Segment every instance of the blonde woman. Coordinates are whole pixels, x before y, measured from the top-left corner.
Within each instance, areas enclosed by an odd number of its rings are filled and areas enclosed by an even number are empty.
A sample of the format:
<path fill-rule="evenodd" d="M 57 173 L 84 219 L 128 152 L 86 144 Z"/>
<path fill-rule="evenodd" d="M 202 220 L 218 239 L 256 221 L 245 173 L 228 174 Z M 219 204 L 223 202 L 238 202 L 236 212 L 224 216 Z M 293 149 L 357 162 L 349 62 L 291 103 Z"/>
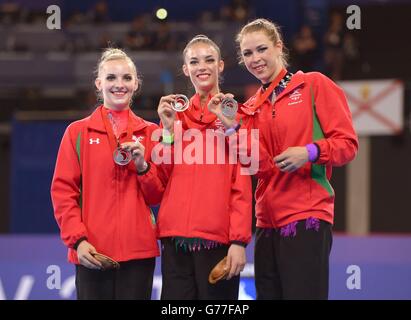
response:
<path fill-rule="evenodd" d="M 329 181 L 333 166 L 341 166 L 354 159 L 358 148 L 358 139 L 353 127 L 351 116 L 344 93 L 332 80 L 317 72 L 306 73 L 299 71 L 294 74 L 287 71 L 287 63 L 284 44 L 278 28 L 274 23 L 264 19 L 257 19 L 244 26 L 237 36 L 241 62 L 245 65 L 246 69 L 261 82 L 261 86 L 257 91 L 245 104 L 246 114 L 253 117 L 252 126 L 260 131 L 260 163 L 256 196 L 256 206 L 257 226 L 255 248 L 255 271 L 257 299 L 328 299 L 329 258 L 332 242 L 332 226 L 334 219 L 334 191 Z"/>
<path fill-rule="evenodd" d="M 104 51 L 98 64 L 95 85 L 103 102 L 89 117 L 70 124 L 64 133 L 58 154 L 51 190 L 55 217 L 60 228 L 62 240 L 68 248 L 68 260 L 76 266 L 77 299 L 150 299 L 155 262 L 155 257 L 159 255 L 156 239 L 156 226 L 148 205 L 159 203 L 161 195 L 151 188 L 149 192 L 144 193 L 143 183 L 150 184 L 149 177 L 139 179 L 151 166 L 142 156 L 146 148 L 146 154 L 150 155 L 151 146 L 151 134 L 157 126 L 138 117 L 131 111 L 130 106 L 133 97 L 141 85 L 136 67 L 128 55 L 123 50 L 110 48 Z M 104 266 L 95 257 L 97 252 L 111 258 L 119 263 L 120 269 L 104 270 Z"/>

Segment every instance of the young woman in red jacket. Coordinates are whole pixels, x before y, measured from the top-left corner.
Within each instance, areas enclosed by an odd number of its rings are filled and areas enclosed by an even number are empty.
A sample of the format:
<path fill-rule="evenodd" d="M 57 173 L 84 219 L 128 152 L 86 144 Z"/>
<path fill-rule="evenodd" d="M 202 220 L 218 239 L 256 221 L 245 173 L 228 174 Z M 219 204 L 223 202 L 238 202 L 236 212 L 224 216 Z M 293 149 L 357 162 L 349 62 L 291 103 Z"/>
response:
<path fill-rule="evenodd" d="M 224 66 L 218 46 L 206 36 L 201 35 L 193 38 L 187 45 L 183 53 L 183 72 L 191 81 L 196 93 L 189 101 L 189 108 L 183 112 L 176 112 L 172 106 L 176 98 L 175 94 L 161 97 L 158 110 L 162 125 L 169 139 L 174 133 L 174 152 L 181 147 L 183 151 L 182 161 L 174 154 L 174 162 L 166 169 L 166 187 L 159 211 L 158 220 L 158 235 L 162 243 L 162 272 L 163 278 L 162 299 L 238 299 L 239 285 L 239 275 L 246 264 L 245 247 L 251 239 L 251 211 L 252 201 L 250 176 L 241 175 L 241 167 L 238 163 L 230 164 L 228 158 L 227 144 L 221 145 L 207 139 L 207 134 L 222 135 L 223 142 L 226 141 L 220 114 L 211 112 L 207 106 L 213 96 L 219 99 L 229 96 L 221 93 L 219 87 L 219 78 Z M 208 283 L 209 273 L 216 264 L 227 255 L 228 278 L 213 284 Z M 217 163 L 215 155 L 221 152 L 226 156 L 225 161 Z M 214 155 L 208 159 L 210 148 Z M 185 138 L 178 137 L 179 130 Z M 195 143 L 195 155 L 191 152 Z"/>
<path fill-rule="evenodd" d="M 286 70 L 287 64 L 283 42 L 277 26 L 273 23 L 264 19 L 257 19 L 244 26 L 237 36 L 241 60 L 249 72 L 261 81 L 261 86 L 254 95 L 245 104 L 243 111 L 252 118 L 252 127 L 259 129 L 260 153 L 256 205 L 257 227 L 255 249 L 255 274 L 257 294 L 257 299 L 327 299 L 328 293 L 329 258 L 332 242 L 332 229 L 334 210 L 334 191 L 329 182 L 332 166 L 341 166 L 354 159 L 358 148 L 358 140 L 353 127 L 351 115 L 343 91 L 332 81 L 321 73 L 315 72 L 305 73 L 301 71 L 293 74 Z"/>
<path fill-rule="evenodd" d="M 55 216 L 61 231 L 61 237 L 68 249 L 68 260 L 76 266 L 77 299 L 150 299 L 155 262 L 155 257 L 159 255 L 156 237 L 155 223 L 148 205 L 160 202 L 161 195 L 152 188 L 145 192 L 144 183 L 152 184 L 149 178 L 139 179 L 150 167 L 142 155 L 146 148 L 146 154 L 151 154 L 151 134 L 158 126 L 142 119 L 134 114 L 130 108 L 132 98 L 141 85 L 134 63 L 121 49 L 110 49 L 104 50 L 97 68 L 96 86 L 103 103 L 87 118 L 71 123 L 65 131 L 59 150 L 51 189 L 51 193 Z M 96 252 L 105 255 L 119 262 L 120 269 L 104 270 L 103 266 L 95 256 Z M 126 148 L 131 149 L 132 153 L 127 153 Z M 135 159 L 127 164 L 130 157 Z"/>

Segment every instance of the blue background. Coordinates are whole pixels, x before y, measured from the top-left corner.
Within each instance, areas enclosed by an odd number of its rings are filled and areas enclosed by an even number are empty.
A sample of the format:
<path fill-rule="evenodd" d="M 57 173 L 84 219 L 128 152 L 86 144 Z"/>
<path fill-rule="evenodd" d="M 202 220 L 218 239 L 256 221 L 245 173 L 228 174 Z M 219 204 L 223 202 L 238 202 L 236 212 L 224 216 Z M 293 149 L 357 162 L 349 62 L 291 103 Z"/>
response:
<path fill-rule="evenodd" d="M 330 299 L 411 299 L 411 256 L 408 251 L 411 246 L 411 237 L 389 236 L 349 237 L 337 235 L 334 239 L 330 263 Z M 57 235 L 9 235 L 0 237 L 0 299 L 75 299 L 74 274 L 74 266 L 66 261 L 66 250 Z M 241 279 L 240 299 L 246 299 L 255 298 L 254 278 L 251 273 L 246 272 Z M 61 289 L 47 289 L 47 279 L 52 275 L 47 273 L 47 268 L 52 265 L 58 266 L 61 271 Z M 351 274 L 347 272 L 347 268 L 353 265 L 358 266 L 360 270 L 360 289 L 348 289 L 347 282 Z M 158 299 L 161 288 L 160 258 L 157 259 L 153 291 L 153 299 Z M 253 270 L 253 242 L 247 248 L 247 270 Z M 20 296 L 15 295 L 20 289 Z"/>

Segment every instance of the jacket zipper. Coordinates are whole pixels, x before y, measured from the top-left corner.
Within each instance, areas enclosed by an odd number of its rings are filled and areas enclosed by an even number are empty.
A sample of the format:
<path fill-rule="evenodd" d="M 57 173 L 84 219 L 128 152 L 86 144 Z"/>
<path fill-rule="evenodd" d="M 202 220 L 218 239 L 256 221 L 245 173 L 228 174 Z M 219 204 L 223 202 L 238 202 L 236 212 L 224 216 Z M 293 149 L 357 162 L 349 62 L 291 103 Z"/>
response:
<path fill-rule="evenodd" d="M 201 122 L 204 115 L 204 104 L 203 106 L 200 99 L 201 112 L 200 116 L 200 120 Z"/>
<path fill-rule="evenodd" d="M 117 229 L 117 236 L 120 255 L 123 256 L 123 249 L 121 241 L 121 236 L 122 230 L 120 230 L 120 228 L 122 216 L 121 217 L 122 208 L 120 208 L 122 202 L 119 198 L 120 194 L 120 179 L 121 169 L 116 163 L 115 165 L 116 193 L 115 198 L 116 196 L 116 206 L 117 208 L 115 216 L 113 218 L 120 222 L 116 223 Z M 120 147 L 120 137 L 116 138 L 117 142 L 117 147 Z"/>
<path fill-rule="evenodd" d="M 200 116 L 200 120 L 201 122 L 204 115 L 204 107 L 202 106 L 201 114 Z"/>

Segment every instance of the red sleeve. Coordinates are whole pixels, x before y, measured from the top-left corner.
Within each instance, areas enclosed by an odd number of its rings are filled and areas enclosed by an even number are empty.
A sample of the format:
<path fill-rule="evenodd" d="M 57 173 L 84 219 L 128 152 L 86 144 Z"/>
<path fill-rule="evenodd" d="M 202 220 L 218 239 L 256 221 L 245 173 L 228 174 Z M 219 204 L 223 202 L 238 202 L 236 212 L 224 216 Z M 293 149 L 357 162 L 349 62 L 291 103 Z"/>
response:
<path fill-rule="evenodd" d="M 353 160 L 358 150 L 358 138 L 353 127 L 352 118 L 343 90 L 327 77 L 319 73 L 313 73 L 312 88 L 312 93 L 314 98 L 317 116 L 324 136 L 318 140 L 314 139 L 320 149 L 320 153 L 317 164 L 326 164 L 334 166 L 341 166 Z"/>
<path fill-rule="evenodd" d="M 145 158 L 150 167 L 148 171 L 143 174 L 138 174 L 138 180 L 146 202 L 149 205 L 156 205 L 160 203 L 168 181 L 172 168 L 172 163 L 163 163 L 162 159 L 166 159 L 168 156 L 172 162 L 173 146 L 163 144 L 159 142 L 161 135 L 162 129 L 155 125 L 153 125 L 148 136 L 149 142 L 146 147 Z M 159 157 L 161 153 L 161 159 Z"/>
<path fill-rule="evenodd" d="M 248 244 L 251 240 L 252 218 L 252 196 L 251 177 L 248 175 L 241 175 L 241 165 L 235 165 L 233 172 L 233 178 L 230 199 L 230 225 L 229 236 L 230 242 L 236 241 Z"/>
<path fill-rule="evenodd" d="M 66 130 L 62 139 L 58 153 L 54 174 L 51 187 L 51 195 L 54 211 L 55 218 L 60 229 L 62 239 L 65 245 L 72 248 L 80 238 L 87 237 L 87 233 L 86 228 L 82 221 L 80 203 L 81 170 L 76 150 L 76 139 L 81 130 L 75 130 L 71 124 Z"/>
<path fill-rule="evenodd" d="M 175 142 L 180 143 L 182 146 L 182 141 L 176 141 L 182 137 L 174 136 L 174 142 L 171 144 L 160 142 L 158 147 L 160 148 L 162 161 L 156 161 L 157 170 L 160 177 L 163 181 L 167 184 L 169 177 L 170 177 L 174 167 L 174 154 Z M 162 123 L 160 120 L 160 128 L 163 129 Z M 152 158 L 158 155 L 157 151 Z M 162 141 L 162 137 L 160 140 Z"/>
<path fill-rule="evenodd" d="M 166 183 L 165 184 L 159 176 L 158 170 L 155 164 L 150 161 L 146 161 L 149 165 L 149 170 L 143 174 L 138 174 L 138 179 L 142 193 L 143 193 L 145 201 L 149 205 L 156 205 L 160 203 L 165 189 Z"/>

